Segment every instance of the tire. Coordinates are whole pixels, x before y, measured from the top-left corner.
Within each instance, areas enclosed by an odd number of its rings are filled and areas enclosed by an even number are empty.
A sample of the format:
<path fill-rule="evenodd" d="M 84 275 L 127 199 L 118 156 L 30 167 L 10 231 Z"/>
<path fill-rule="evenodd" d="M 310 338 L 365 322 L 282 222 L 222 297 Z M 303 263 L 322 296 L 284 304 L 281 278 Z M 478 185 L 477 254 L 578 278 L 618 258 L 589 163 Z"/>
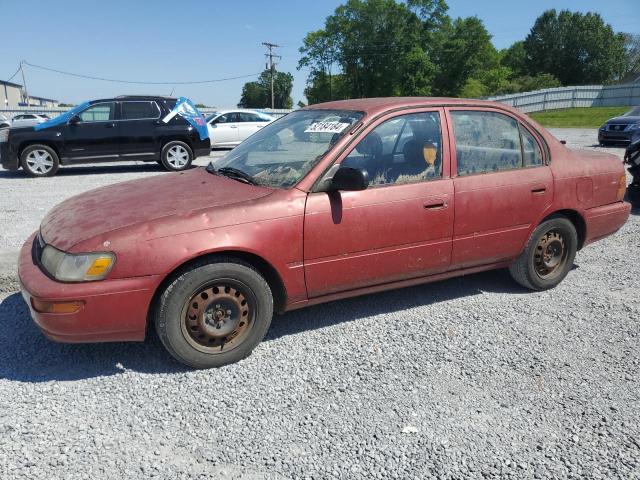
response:
<path fill-rule="evenodd" d="M 553 217 L 538 226 L 532 234 L 524 250 L 509 268 L 510 273 L 514 280 L 524 287 L 536 291 L 546 290 L 556 286 L 566 277 L 567 273 L 571 270 L 577 249 L 578 239 L 576 230 L 571 221 L 564 217 Z"/>
<path fill-rule="evenodd" d="M 169 171 L 182 171 L 187 169 L 190 167 L 194 157 L 191 148 L 186 143 L 179 141 L 171 141 L 163 146 L 161 153 L 161 163 L 164 168 Z"/>
<path fill-rule="evenodd" d="M 268 331 L 273 313 L 273 299 L 270 287 L 260 273 L 249 264 L 229 257 L 219 257 L 212 261 L 199 263 L 180 273 L 171 281 L 158 299 L 154 320 L 157 333 L 168 352 L 181 363 L 194 368 L 212 368 L 234 363 L 248 356 L 262 340 Z"/>
<path fill-rule="evenodd" d="M 29 146 L 23 150 L 20 156 L 20 164 L 25 173 L 31 177 L 50 177 L 55 175 L 59 167 L 59 160 L 58 156 L 54 150 L 48 146 L 39 144 Z"/>

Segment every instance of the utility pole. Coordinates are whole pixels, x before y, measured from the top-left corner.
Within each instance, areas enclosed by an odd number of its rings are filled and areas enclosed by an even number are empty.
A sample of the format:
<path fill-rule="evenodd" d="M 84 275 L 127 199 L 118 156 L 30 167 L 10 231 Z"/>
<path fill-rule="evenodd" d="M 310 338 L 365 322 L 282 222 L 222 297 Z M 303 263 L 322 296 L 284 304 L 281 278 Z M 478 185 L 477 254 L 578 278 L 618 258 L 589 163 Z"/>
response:
<path fill-rule="evenodd" d="M 273 43 L 267 42 L 262 42 L 263 46 L 267 47 L 268 53 L 264 55 L 267 57 L 268 61 L 267 67 L 270 71 L 271 95 L 271 109 L 274 109 L 274 81 L 275 67 L 274 58 L 281 59 L 282 57 L 274 54 L 273 49 L 281 47 L 278 45 Z"/>
<path fill-rule="evenodd" d="M 20 62 L 20 69 L 22 74 L 22 78 L 24 86 L 24 93 L 26 101 L 26 105 L 28 106 L 30 105 L 30 101 L 27 88 L 23 65 L 24 64 L 24 60 Z"/>

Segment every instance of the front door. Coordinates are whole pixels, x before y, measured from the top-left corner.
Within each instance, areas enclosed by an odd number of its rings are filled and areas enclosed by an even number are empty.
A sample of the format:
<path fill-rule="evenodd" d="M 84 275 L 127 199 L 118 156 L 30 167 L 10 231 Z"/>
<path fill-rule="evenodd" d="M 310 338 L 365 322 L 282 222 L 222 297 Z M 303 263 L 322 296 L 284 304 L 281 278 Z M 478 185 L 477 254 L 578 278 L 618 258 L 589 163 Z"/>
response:
<path fill-rule="evenodd" d="M 78 114 L 79 122 L 69 122 L 65 131 L 65 152 L 64 157 L 69 160 L 82 162 L 87 161 L 107 161 L 117 159 L 119 154 L 119 138 L 120 134 L 116 117 L 116 102 L 105 102 L 92 105 Z"/>
<path fill-rule="evenodd" d="M 459 268 L 492 263 L 510 259 L 518 255 L 527 240 L 532 226 L 550 205 L 553 198 L 553 178 L 550 169 L 545 163 L 539 142 L 532 132 L 514 118 L 501 112 L 488 109 L 449 109 L 449 116 L 453 131 L 452 142 L 455 146 L 454 164 L 458 170 L 454 180 L 456 211 L 454 232 L 452 265 Z"/>
<path fill-rule="evenodd" d="M 161 113 L 156 101 L 124 101 L 120 103 L 119 129 L 120 127 L 120 154 L 123 159 L 133 159 L 146 160 L 151 159 L 156 156 L 160 145 L 156 145 L 157 129 L 160 119 Z"/>
<path fill-rule="evenodd" d="M 239 131 L 238 112 L 230 112 L 228 113 L 222 114 L 211 120 L 210 125 L 212 127 L 211 132 L 212 136 L 211 141 L 212 146 L 233 146 L 240 142 Z"/>
<path fill-rule="evenodd" d="M 313 297 L 442 272 L 450 266 L 454 213 L 453 181 L 449 178 L 449 152 L 443 145 L 440 120 L 443 113 L 437 109 L 388 117 L 376 123 L 350 152 L 346 153 L 338 160 L 342 165 L 361 168 L 368 173 L 370 184 L 366 190 L 349 192 L 311 193 L 307 200 L 304 231 L 304 254 L 305 276 L 309 298 Z"/>

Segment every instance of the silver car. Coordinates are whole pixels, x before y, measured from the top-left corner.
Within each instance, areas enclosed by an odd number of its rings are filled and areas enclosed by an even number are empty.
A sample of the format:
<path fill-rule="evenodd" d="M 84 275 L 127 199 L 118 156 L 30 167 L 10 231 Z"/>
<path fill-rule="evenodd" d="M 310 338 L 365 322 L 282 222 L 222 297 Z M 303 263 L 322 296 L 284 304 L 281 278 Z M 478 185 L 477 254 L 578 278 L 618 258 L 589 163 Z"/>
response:
<path fill-rule="evenodd" d="M 49 120 L 48 116 L 43 114 L 27 113 L 25 114 L 20 114 L 13 117 L 12 121 L 11 126 L 16 127 L 21 127 L 32 126 Z"/>
<path fill-rule="evenodd" d="M 238 109 L 234 110 L 224 110 L 213 114 L 206 119 L 212 148 L 234 147 L 264 126 L 272 122 L 274 118 L 259 111 Z"/>
<path fill-rule="evenodd" d="M 0 128 L 4 128 L 12 126 L 11 125 L 11 123 L 6 116 L 0 114 Z"/>

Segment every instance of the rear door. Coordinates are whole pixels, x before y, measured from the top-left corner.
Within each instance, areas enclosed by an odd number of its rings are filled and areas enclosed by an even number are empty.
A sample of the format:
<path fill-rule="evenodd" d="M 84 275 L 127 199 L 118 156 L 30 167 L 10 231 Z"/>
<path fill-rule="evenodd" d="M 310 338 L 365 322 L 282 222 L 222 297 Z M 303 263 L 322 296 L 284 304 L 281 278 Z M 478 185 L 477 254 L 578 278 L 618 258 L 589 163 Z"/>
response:
<path fill-rule="evenodd" d="M 256 114 L 251 112 L 238 112 L 239 120 L 239 140 L 243 141 L 264 126 L 267 123 Z"/>
<path fill-rule="evenodd" d="M 454 229 L 452 266 L 460 268 L 492 263 L 512 258 L 518 255 L 527 240 L 533 223 L 537 221 L 550 205 L 553 198 L 553 178 L 550 169 L 545 163 L 539 138 L 515 118 L 501 111 L 482 108 L 452 108 L 447 110 L 451 132 L 453 159 L 452 166 L 456 173 L 454 179 L 456 211 Z"/>
<path fill-rule="evenodd" d="M 222 114 L 211 120 L 210 125 L 212 127 L 211 132 L 213 136 L 211 139 L 212 146 L 228 146 L 235 145 L 240 142 L 239 127 L 239 118 L 237 112 L 227 112 L 229 113 Z"/>
<path fill-rule="evenodd" d="M 101 102 L 90 106 L 78 114 L 79 119 L 77 123 L 69 122 L 65 131 L 65 159 L 76 161 L 110 161 L 118 158 L 120 137 L 116 113 L 116 102 Z"/>
<path fill-rule="evenodd" d="M 160 120 L 161 112 L 159 107 L 155 101 L 124 101 L 120 102 L 120 119 L 119 123 L 120 141 L 120 155 L 125 159 L 129 158 L 142 160 L 151 159 L 158 156 L 159 150 L 156 133 Z"/>
<path fill-rule="evenodd" d="M 447 270 L 450 264 L 454 214 L 453 182 L 449 177 L 449 161 L 445 130 L 441 128 L 442 109 L 432 109 L 387 117 L 368 129 L 364 137 L 338 160 L 342 165 L 361 168 L 368 173 L 370 184 L 366 190 L 346 192 L 319 192 L 309 194 L 306 206 L 304 233 L 304 263 L 308 295 L 312 297 L 433 274 Z"/>

